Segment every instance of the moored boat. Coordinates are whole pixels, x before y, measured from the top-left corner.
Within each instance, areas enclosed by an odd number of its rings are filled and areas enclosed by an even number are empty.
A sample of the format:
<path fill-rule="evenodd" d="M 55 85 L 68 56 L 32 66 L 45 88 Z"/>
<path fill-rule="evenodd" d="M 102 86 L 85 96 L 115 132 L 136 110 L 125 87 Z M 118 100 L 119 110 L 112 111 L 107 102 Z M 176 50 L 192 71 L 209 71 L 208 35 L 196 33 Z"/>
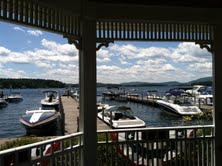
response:
<path fill-rule="evenodd" d="M 6 107 L 8 104 L 8 103 L 4 98 L 0 98 L 0 108 Z"/>
<path fill-rule="evenodd" d="M 57 119 L 60 115 L 60 112 L 57 111 L 53 108 L 45 107 L 41 107 L 38 109 L 27 110 L 22 116 L 21 115 L 19 120 L 29 133 L 30 132 L 38 130 L 44 130 L 49 129 L 49 130 L 53 127 L 54 127 L 57 121 Z"/>
<path fill-rule="evenodd" d="M 99 118 L 109 125 L 113 128 L 119 129 L 120 128 L 132 128 L 145 127 L 145 122 L 137 117 L 135 116 L 134 116 L 133 112 L 130 107 L 124 106 L 108 106 L 102 111 L 97 114 Z"/>
<path fill-rule="evenodd" d="M 23 100 L 23 98 L 20 92 L 13 92 L 8 96 L 7 96 L 6 100 L 9 102 L 19 102 Z"/>
<path fill-rule="evenodd" d="M 44 91 L 43 93 L 45 94 L 45 98 L 41 100 L 41 103 L 42 107 L 51 107 L 57 110 L 59 109 L 59 105 L 60 103 L 59 99 L 59 95 L 57 91 L 52 91 L 52 90 L 50 91 Z"/>
<path fill-rule="evenodd" d="M 166 91 L 166 96 L 161 100 L 157 100 L 156 103 L 163 107 L 167 112 L 173 113 L 177 115 L 186 116 L 200 114 L 202 114 L 202 111 L 195 105 L 194 101 L 194 97 L 190 94 L 185 92 L 186 91 L 180 90 L 172 90 L 167 92 Z"/>

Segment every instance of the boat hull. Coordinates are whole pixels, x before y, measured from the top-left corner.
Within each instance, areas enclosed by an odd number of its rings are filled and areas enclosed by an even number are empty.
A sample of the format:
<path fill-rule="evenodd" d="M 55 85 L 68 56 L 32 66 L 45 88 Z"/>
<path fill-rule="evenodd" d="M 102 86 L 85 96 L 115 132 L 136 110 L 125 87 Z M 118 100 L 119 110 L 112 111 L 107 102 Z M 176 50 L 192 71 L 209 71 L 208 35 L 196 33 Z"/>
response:
<path fill-rule="evenodd" d="M 19 120 L 25 128 L 28 133 L 41 133 L 49 131 L 55 128 L 56 128 L 57 122 L 57 120 L 60 115 L 60 113 L 59 112 L 55 112 L 55 113 L 49 116 L 38 120 L 34 122 L 34 120 L 32 123 L 31 117 L 32 119 L 31 115 L 30 118 L 27 118 L 27 115 L 25 115 L 21 116 Z"/>
<path fill-rule="evenodd" d="M 156 102 L 158 103 L 156 104 L 159 104 L 162 108 L 169 113 L 172 113 L 176 115 L 185 116 L 194 115 L 202 113 L 202 112 L 198 107 L 194 105 L 188 106 L 180 106 L 180 105 L 167 102 L 167 101 L 160 100 Z"/>
<path fill-rule="evenodd" d="M 24 99 L 22 98 L 10 98 L 10 97 L 6 99 L 8 103 L 9 102 L 20 102 Z"/>

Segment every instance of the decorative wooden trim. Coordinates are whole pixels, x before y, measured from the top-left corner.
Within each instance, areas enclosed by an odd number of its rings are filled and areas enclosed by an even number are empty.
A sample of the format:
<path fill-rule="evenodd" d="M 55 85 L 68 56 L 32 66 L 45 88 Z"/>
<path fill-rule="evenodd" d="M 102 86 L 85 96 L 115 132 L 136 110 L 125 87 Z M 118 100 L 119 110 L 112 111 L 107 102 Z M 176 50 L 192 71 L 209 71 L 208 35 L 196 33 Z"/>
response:
<path fill-rule="evenodd" d="M 97 40 L 107 40 L 138 41 L 189 41 L 194 42 L 198 41 L 211 42 L 213 34 L 213 26 L 209 24 L 204 24 L 196 23 L 198 24 L 190 23 L 170 23 L 152 22 L 148 20 L 146 21 L 132 21 L 112 20 L 97 20 Z"/>
<path fill-rule="evenodd" d="M 114 43 L 114 41 L 106 41 L 99 43 L 100 44 L 96 47 L 96 51 L 97 51 L 103 46 L 108 47 L 110 43 Z"/>
<path fill-rule="evenodd" d="M 155 22 L 148 20 L 124 20 L 120 19 L 96 19 L 96 39 L 102 41 L 170 41 L 178 41 L 201 42 L 213 42 L 213 25 L 201 23 L 177 22 Z M 42 1 L 41 2 L 34 0 L 0 0 L 0 19 L 15 23 L 22 24 L 61 34 L 65 34 L 79 38 L 81 38 L 80 29 L 80 23 L 81 19 L 80 16 L 62 9 L 49 6 Z M 102 46 L 107 46 L 103 42 Z"/>
<path fill-rule="evenodd" d="M 195 44 L 199 44 L 201 49 L 205 49 L 203 48 L 207 49 L 208 52 L 213 53 L 213 46 L 212 45 L 214 44 L 210 43 L 200 42 L 195 42 Z"/>
<path fill-rule="evenodd" d="M 76 49 L 80 50 L 81 48 L 81 40 L 80 39 L 76 39 L 74 36 L 68 35 L 63 35 L 63 38 L 67 38 L 69 44 L 74 44 L 76 48 Z"/>
<path fill-rule="evenodd" d="M 79 29 L 80 25 L 80 21 L 79 16 L 77 16 L 64 10 L 56 8 L 53 8 L 38 2 L 39 1 L 33 0 L 0 0 L 0 19 L 15 23 L 26 25 L 34 27 L 43 29 L 49 31 L 61 34 L 67 34 L 76 36 L 80 36 L 80 33 Z"/>

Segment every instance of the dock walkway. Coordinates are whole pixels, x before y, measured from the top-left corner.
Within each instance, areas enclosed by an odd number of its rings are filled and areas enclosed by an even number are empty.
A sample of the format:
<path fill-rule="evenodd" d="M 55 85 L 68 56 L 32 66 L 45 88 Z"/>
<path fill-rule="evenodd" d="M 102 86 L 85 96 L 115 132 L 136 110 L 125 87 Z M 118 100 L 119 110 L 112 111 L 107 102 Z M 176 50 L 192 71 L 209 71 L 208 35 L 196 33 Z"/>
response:
<path fill-rule="evenodd" d="M 61 100 L 63 106 L 64 116 L 64 134 L 69 134 L 77 132 L 78 126 L 78 122 L 77 118 L 79 115 L 79 111 L 78 106 L 79 108 L 79 103 L 75 101 L 72 97 L 68 96 L 63 96 L 62 95 Z M 107 130 L 111 128 L 101 120 L 97 118 L 97 130 Z"/>

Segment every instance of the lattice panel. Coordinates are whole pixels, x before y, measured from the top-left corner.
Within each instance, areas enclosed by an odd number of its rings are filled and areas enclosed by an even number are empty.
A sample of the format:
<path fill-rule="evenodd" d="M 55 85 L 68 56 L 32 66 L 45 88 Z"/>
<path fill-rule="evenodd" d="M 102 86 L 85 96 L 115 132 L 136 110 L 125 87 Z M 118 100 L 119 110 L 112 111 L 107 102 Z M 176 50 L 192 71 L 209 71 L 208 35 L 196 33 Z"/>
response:
<path fill-rule="evenodd" d="M 153 41 L 212 41 L 213 39 L 213 28 L 211 25 L 203 24 L 189 24 L 179 23 L 175 24 L 165 23 L 138 22 L 131 22 L 113 21 L 109 21 L 99 20 L 101 21 L 97 21 L 97 38 L 100 40 L 106 39 L 111 40 L 137 40 L 144 41 L 148 40 Z"/>
<path fill-rule="evenodd" d="M 75 36 L 79 36 L 80 30 L 80 22 L 78 17 L 68 14 L 64 11 L 58 9 L 54 9 L 37 3 L 36 1 L 28 0 L 0 0 L 0 19 L 9 20 L 7 21 L 16 22 L 21 24 L 30 25 L 36 27 L 41 28 L 59 33 L 65 34 L 69 34 Z"/>

